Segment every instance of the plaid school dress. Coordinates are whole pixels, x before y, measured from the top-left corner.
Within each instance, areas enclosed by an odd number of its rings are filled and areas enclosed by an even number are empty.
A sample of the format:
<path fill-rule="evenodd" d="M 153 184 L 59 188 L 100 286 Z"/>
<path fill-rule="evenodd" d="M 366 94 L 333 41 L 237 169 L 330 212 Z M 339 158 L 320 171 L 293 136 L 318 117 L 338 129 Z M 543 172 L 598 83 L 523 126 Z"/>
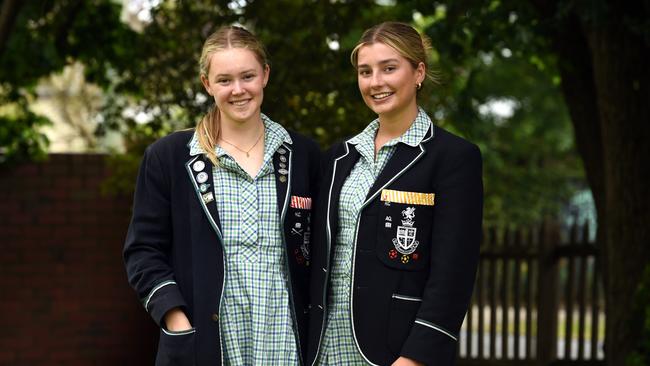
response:
<path fill-rule="evenodd" d="M 277 202 L 272 156 L 284 141 L 291 142 L 289 134 L 283 127 L 262 115 L 265 128 L 264 153 L 262 166 L 255 177 L 249 176 L 225 150 L 217 145 L 216 152 L 220 165 L 214 168 L 214 192 L 220 220 L 222 224 L 225 267 L 225 280 L 220 315 L 221 346 L 224 365 L 299 365 L 299 359 L 296 335 L 292 321 L 288 289 L 288 277 Z M 199 143 L 194 140 L 190 144 Z"/>

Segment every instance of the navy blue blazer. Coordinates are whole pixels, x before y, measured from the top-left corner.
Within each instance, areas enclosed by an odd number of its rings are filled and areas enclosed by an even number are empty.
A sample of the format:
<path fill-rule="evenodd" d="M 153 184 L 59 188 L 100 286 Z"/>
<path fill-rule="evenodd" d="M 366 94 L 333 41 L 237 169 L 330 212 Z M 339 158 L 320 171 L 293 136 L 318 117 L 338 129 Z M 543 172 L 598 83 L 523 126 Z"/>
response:
<path fill-rule="evenodd" d="M 351 297 L 352 332 L 356 346 L 369 364 L 389 365 L 401 355 L 430 365 L 452 365 L 455 361 L 459 331 L 471 297 L 478 261 L 481 233 L 483 196 L 481 155 L 478 147 L 442 129 L 432 125 L 422 142 L 414 148 L 401 142 L 366 196 L 356 227 L 353 254 Z M 315 214 L 312 269 L 308 364 L 313 364 L 319 351 L 326 323 L 328 292 L 328 278 L 338 227 L 339 198 L 342 186 L 360 155 L 349 141 L 333 146 L 323 164 L 325 177 L 322 181 L 320 194 L 321 200 Z"/>
<path fill-rule="evenodd" d="M 212 183 L 212 163 L 204 154 L 190 156 L 188 145 L 194 130 L 175 132 L 147 147 L 141 164 L 134 197 L 133 216 L 128 230 L 123 254 L 129 282 L 136 291 L 145 308 L 159 326 L 163 325 L 164 313 L 175 307 L 182 307 L 194 328 L 185 332 L 170 332 L 161 327 L 156 365 L 217 365 L 222 363 L 219 323 L 219 311 L 224 280 L 224 263 L 221 228 L 216 203 L 211 190 L 201 186 L 202 182 Z M 320 152 L 316 143 L 290 131 L 293 144 L 286 143 L 273 155 L 278 207 L 289 267 L 289 290 L 294 326 L 298 334 L 301 357 L 305 357 L 307 328 L 309 269 L 308 237 L 289 235 L 290 230 L 298 223 L 305 228 L 309 227 L 311 210 L 302 205 L 291 205 L 291 196 L 315 198 L 320 156 Z M 286 161 L 288 172 L 280 168 L 281 159 Z"/>

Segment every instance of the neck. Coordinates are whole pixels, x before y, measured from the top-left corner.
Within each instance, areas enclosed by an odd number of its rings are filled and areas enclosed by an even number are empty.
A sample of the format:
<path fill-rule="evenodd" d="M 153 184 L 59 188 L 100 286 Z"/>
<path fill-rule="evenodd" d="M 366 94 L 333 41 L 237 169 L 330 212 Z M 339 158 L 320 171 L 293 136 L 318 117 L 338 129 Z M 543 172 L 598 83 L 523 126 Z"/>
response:
<path fill-rule="evenodd" d="M 379 115 L 379 128 L 377 134 L 378 136 L 382 136 L 386 141 L 403 135 L 410 127 L 417 116 L 418 112 L 417 104 L 414 103 L 413 105 L 408 107 L 401 111 L 397 111 L 392 114 L 383 114 Z"/>
<path fill-rule="evenodd" d="M 220 138 L 236 144 L 245 144 L 255 140 L 259 137 L 265 127 L 260 115 L 259 117 L 242 123 L 239 123 L 222 119 L 220 129 Z"/>

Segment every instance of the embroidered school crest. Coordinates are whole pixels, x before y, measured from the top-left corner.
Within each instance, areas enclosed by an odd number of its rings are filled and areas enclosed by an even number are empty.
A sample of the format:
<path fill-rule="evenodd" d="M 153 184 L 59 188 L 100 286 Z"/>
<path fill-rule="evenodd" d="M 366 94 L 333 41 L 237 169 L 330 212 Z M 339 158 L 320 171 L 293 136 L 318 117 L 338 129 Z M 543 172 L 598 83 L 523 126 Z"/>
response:
<path fill-rule="evenodd" d="M 402 211 L 403 219 L 401 221 L 402 225 L 398 226 L 397 229 L 396 237 L 392 239 L 392 242 L 398 252 L 403 255 L 408 255 L 412 253 L 416 250 L 419 243 L 416 239 L 417 228 L 414 227 L 415 207 L 408 207 Z"/>

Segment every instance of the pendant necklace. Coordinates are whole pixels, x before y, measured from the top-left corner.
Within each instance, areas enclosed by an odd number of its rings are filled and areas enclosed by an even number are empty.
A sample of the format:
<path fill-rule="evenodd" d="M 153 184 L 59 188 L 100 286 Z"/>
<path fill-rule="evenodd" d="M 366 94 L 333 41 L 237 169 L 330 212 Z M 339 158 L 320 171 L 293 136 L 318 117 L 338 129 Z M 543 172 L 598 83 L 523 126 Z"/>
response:
<path fill-rule="evenodd" d="M 240 151 L 244 153 L 245 153 L 247 158 L 250 157 L 249 153 L 259 142 L 264 134 L 264 129 L 262 129 L 262 131 L 257 139 L 253 145 L 247 150 L 242 149 L 232 143 L 227 141 L 221 137 L 220 140 Z"/>

